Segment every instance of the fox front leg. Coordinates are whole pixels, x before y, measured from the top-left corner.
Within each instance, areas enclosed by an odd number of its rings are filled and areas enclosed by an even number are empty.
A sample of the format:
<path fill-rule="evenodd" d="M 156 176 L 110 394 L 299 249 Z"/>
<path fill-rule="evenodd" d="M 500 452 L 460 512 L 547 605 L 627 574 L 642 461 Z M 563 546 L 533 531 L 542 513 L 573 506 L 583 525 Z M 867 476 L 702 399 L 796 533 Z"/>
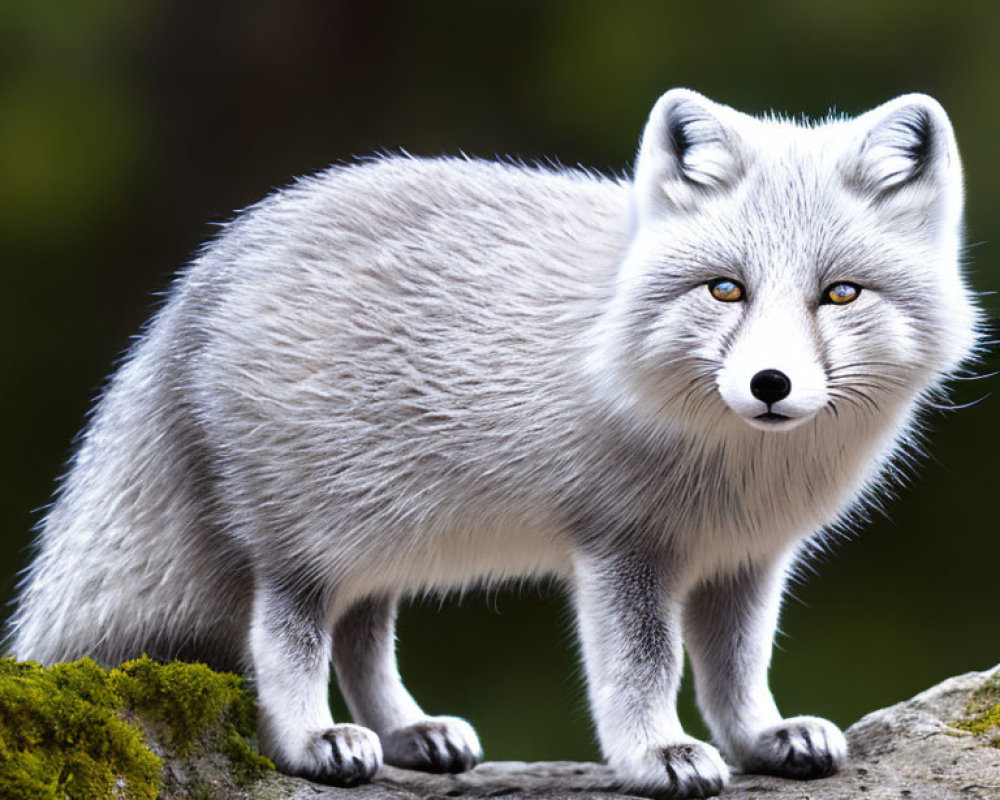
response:
<path fill-rule="evenodd" d="M 768 686 L 767 675 L 785 575 L 785 562 L 747 566 L 734 573 L 716 577 L 697 586 L 685 601 L 685 641 L 692 661 L 699 706 L 715 738 L 732 762 L 746 771 L 800 779 L 816 778 L 835 773 L 846 761 L 847 749 L 843 733 L 829 721 L 814 716 L 782 719 Z"/>
<path fill-rule="evenodd" d="M 728 768 L 716 749 L 685 734 L 676 713 L 676 697 L 682 669 L 681 618 L 679 606 L 671 596 L 671 582 L 660 559 L 636 552 L 616 555 L 580 556 L 575 563 L 575 602 L 590 699 L 602 752 L 628 789 L 672 799 L 706 797 L 719 793 L 728 781 Z"/>

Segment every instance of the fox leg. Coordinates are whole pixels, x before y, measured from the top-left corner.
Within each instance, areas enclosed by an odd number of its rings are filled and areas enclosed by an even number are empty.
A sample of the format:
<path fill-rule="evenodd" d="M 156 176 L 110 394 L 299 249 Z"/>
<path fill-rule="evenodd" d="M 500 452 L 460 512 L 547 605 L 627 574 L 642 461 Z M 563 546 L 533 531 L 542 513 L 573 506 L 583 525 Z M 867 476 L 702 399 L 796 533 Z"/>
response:
<path fill-rule="evenodd" d="M 671 596 L 669 576 L 663 566 L 661 557 L 638 553 L 611 555 L 603 553 L 599 556 L 582 555 L 575 560 L 575 599 L 590 700 L 603 753 L 627 789 L 673 799 L 718 795 L 728 780 L 728 769 L 716 749 L 684 733 L 676 712 L 676 696 L 682 671 L 681 622 L 679 605 Z"/>
<path fill-rule="evenodd" d="M 330 711 L 328 694 L 331 638 L 324 607 L 317 593 L 294 592 L 275 582 L 258 580 L 253 604 L 250 648 L 259 707 L 258 732 L 262 750 L 283 771 L 333 785 L 350 786 L 370 780 L 383 761 L 379 737 L 372 730 L 353 724 L 335 724 Z"/>
<path fill-rule="evenodd" d="M 365 598 L 351 607 L 337 620 L 334 631 L 333 650 L 339 685 L 355 721 L 377 732 L 381 740 L 385 763 L 401 767 L 431 772 L 462 772 L 475 766 L 482 757 L 482 750 L 474 730 L 464 719 L 447 716 L 431 717 L 424 713 L 404 686 L 397 668 L 394 649 L 396 606 L 395 598 L 378 595 Z"/>
<path fill-rule="evenodd" d="M 840 769 L 846 758 L 846 742 L 840 730 L 827 720 L 811 716 L 782 719 L 768 686 L 767 675 L 785 575 L 785 562 L 753 566 L 699 584 L 685 601 L 685 641 L 693 664 L 699 707 L 717 742 L 732 761 L 746 771 L 802 779 L 826 776 Z"/>

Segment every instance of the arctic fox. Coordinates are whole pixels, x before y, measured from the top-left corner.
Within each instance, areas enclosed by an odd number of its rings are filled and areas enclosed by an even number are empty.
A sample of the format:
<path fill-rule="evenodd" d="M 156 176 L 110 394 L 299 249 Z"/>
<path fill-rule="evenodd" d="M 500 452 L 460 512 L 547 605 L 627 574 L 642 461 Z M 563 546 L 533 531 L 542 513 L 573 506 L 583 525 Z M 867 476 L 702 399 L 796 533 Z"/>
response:
<path fill-rule="evenodd" d="M 656 102 L 642 137 L 633 181 L 584 172 L 450 158 L 393 157 L 331 169 L 278 192 L 242 214 L 190 265 L 108 386 L 43 526 L 9 631 L 14 654 L 47 663 L 89 655 L 108 665 L 143 653 L 248 670 L 258 691 L 260 745 L 287 772 L 345 786 L 370 779 L 382 763 L 433 771 L 465 771 L 482 756 L 474 729 L 460 718 L 426 716 L 401 683 L 394 657 L 394 610 L 402 596 L 542 575 L 562 576 L 571 587 L 599 744 L 626 787 L 677 798 L 711 795 L 723 788 L 730 768 L 802 778 L 831 774 L 846 760 L 845 739 L 832 723 L 815 717 L 781 718 L 766 675 L 785 576 L 816 533 L 842 520 L 878 482 L 914 425 L 915 414 L 976 347 L 979 316 L 959 268 L 962 180 L 952 128 L 939 103 L 923 95 L 903 96 L 861 116 L 813 124 L 750 117 L 687 90 L 671 90 Z M 674 711 L 684 643 L 694 665 L 698 699 L 716 746 L 686 736 Z M 331 661 L 355 722 L 335 724 L 326 700 Z"/>

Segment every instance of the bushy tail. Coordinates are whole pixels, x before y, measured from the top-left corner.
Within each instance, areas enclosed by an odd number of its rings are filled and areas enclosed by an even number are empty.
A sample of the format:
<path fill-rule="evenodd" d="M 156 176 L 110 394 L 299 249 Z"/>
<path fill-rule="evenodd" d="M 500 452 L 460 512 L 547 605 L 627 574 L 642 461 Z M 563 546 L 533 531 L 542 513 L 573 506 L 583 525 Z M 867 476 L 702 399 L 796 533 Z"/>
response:
<path fill-rule="evenodd" d="M 173 390 L 168 368 L 176 354 L 167 335 L 160 346 L 154 331 L 143 341 L 117 375 L 98 406 L 62 488 L 42 526 L 35 556 L 22 581 L 16 610 L 9 624 L 8 646 L 16 657 L 49 663 L 89 656 L 108 666 L 146 652 L 158 658 L 186 657 L 213 662 L 213 666 L 237 668 L 244 653 L 252 582 L 245 562 L 222 533 L 213 501 L 212 484 L 193 424 L 194 414 L 181 403 L 182 394 Z"/>

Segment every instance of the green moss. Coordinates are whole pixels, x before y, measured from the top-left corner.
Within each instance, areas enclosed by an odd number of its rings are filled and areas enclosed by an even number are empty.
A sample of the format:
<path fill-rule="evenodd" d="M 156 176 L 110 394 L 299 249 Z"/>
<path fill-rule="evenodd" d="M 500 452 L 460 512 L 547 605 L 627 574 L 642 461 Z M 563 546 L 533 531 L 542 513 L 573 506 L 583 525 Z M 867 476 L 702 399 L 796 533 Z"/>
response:
<path fill-rule="evenodd" d="M 990 737 L 990 746 L 1000 748 L 1000 675 L 996 675 L 971 695 L 966 711 L 968 717 L 954 723 L 953 727 L 970 732 L 977 735 Z"/>
<path fill-rule="evenodd" d="M 163 666 L 144 656 L 108 673 L 89 659 L 45 668 L 33 663 L 0 658 L 0 796 L 30 800 L 97 800 L 115 798 L 127 800 L 154 800 L 161 788 L 161 762 L 145 744 L 144 727 L 152 731 L 167 754 L 183 758 L 207 750 L 218 750 L 230 760 L 234 780 L 241 785 L 260 777 L 274 765 L 254 751 L 250 741 L 255 725 L 256 709 L 239 676 L 213 672 L 203 665 L 176 662 Z"/>
<path fill-rule="evenodd" d="M 245 737 L 233 731 L 229 731 L 220 740 L 217 745 L 219 750 L 229 759 L 234 780 L 239 785 L 244 786 L 263 777 L 270 771 L 275 769 L 273 762 L 258 753 L 254 747 L 250 745 Z"/>
<path fill-rule="evenodd" d="M 0 797 L 46 800 L 50 798 L 88 800 L 113 797 L 115 792 L 130 800 L 153 800 L 159 792 L 161 762 L 146 746 L 141 729 L 123 720 L 118 712 L 119 704 L 107 672 L 88 659 L 45 669 L 36 664 L 4 659 L 0 661 Z"/>

